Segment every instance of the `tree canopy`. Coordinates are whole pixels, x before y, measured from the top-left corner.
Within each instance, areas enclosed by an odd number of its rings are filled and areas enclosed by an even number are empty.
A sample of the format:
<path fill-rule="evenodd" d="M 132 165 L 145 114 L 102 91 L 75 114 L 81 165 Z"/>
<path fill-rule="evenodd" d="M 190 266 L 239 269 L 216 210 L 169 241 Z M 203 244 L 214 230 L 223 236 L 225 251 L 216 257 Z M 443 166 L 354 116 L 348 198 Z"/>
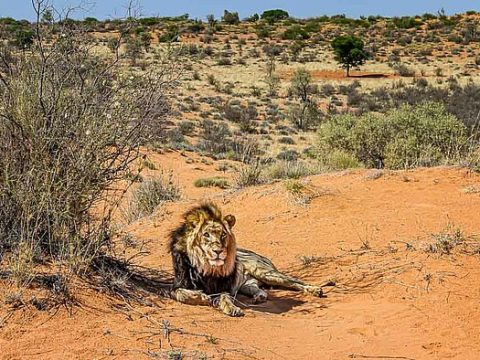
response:
<path fill-rule="evenodd" d="M 340 36 L 335 38 L 331 43 L 335 56 L 335 60 L 341 64 L 343 68 L 345 68 L 347 72 L 347 78 L 350 74 L 349 71 L 352 66 L 358 66 L 364 64 L 368 58 L 368 54 L 364 49 L 364 44 L 361 39 L 350 35 L 345 36 Z"/>
<path fill-rule="evenodd" d="M 286 19 L 289 17 L 289 13 L 283 10 L 279 9 L 276 9 L 272 10 L 268 10 L 263 12 L 261 16 L 261 18 L 267 21 L 268 22 L 273 23 L 280 20 Z"/>

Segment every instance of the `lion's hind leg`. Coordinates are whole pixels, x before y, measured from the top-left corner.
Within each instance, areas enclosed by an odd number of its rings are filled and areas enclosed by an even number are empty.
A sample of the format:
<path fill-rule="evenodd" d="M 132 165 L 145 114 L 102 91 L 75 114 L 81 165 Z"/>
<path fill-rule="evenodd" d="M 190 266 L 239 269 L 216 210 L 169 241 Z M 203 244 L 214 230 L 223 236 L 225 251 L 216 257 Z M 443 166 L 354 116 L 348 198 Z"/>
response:
<path fill-rule="evenodd" d="M 258 284 L 294 290 L 320 297 L 323 295 L 322 287 L 318 286 L 307 285 L 300 280 L 282 273 L 277 269 L 270 259 L 246 249 L 238 249 L 237 257 L 244 269 L 246 276 L 256 279 Z"/>
<path fill-rule="evenodd" d="M 239 292 L 242 294 L 249 296 L 253 298 L 253 303 L 261 303 L 266 301 L 268 296 L 267 292 L 261 289 L 258 280 L 254 279 L 255 278 L 250 278 L 240 287 Z"/>
<path fill-rule="evenodd" d="M 258 275 L 257 279 L 266 285 L 274 287 L 277 287 L 299 291 L 308 294 L 319 297 L 323 297 L 323 292 L 321 287 L 319 286 L 308 285 L 300 280 L 282 273 L 275 269 L 272 269 L 268 271 L 258 271 Z"/>

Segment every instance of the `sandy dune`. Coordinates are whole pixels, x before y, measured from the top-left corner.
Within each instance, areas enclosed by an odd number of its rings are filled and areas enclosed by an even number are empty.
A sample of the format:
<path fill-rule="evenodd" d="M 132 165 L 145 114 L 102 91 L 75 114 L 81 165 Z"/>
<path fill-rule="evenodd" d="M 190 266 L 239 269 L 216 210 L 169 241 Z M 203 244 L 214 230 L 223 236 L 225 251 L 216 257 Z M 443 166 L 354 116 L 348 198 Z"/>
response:
<path fill-rule="evenodd" d="M 236 233 L 238 244 L 272 258 L 279 268 L 314 284 L 328 278 L 335 278 L 339 286 L 327 289 L 328 298 L 313 298 L 286 291 L 271 290 L 267 304 L 252 306 L 247 298 L 238 298 L 247 307 L 244 318 L 228 318 L 212 308 L 188 306 L 152 296 L 158 306 L 129 305 L 119 299 L 112 299 L 82 287 L 75 289 L 79 304 L 70 311 L 62 308 L 55 312 L 39 311 L 28 305 L 12 312 L 7 305 L 0 306 L 0 359 L 181 359 L 179 350 L 185 359 L 437 359 L 477 359 L 480 352 L 480 284 L 480 256 L 473 253 L 479 227 L 480 194 L 466 189 L 480 188 L 480 176 L 460 168 L 421 169 L 409 172 L 377 172 L 370 170 L 359 170 L 313 176 L 302 180 L 315 195 L 310 204 L 302 205 L 288 194 L 283 181 L 237 191 L 196 188 L 192 184 L 196 178 L 224 174 L 216 170 L 216 164 L 204 164 L 193 154 L 170 153 L 165 155 L 151 155 L 152 161 L 177 172 L 184 197 L 180 202 L 161 207 L 150 217 L 133 224 L 127 229 L 140 241 L 145 240 L 150 254 L 140 260 L 140 264 L 171 272 L 170 258 L 166 250 L 168 232 L 179 223 L 183 210 L 203 199 L 213 199 L 237 217 Z M 432 235 L 442 232 L 449 224 L 450 230 L 460 229 L 467 244 L 458 246 L 451 254 L 428 253 L 423 250 L 434 241 Z M 4 283 L 5 294 L 10 288 Z"/>

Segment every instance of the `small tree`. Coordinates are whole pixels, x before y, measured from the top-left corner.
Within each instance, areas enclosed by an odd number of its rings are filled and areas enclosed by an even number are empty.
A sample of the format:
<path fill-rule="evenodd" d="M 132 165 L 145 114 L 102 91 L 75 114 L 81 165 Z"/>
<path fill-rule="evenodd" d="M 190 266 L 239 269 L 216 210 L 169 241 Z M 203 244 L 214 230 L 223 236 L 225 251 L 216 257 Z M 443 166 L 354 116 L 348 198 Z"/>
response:
<path fill-rule="evenodd" d="M 331 43 L 331 45 L 335 54 L 335 60 L 341 64 L 346 70 L 347 78 L 350 74 L 350 68 L 356 66 L 364 64 L 368 57 L 367 53 L 364 49 L 364 44 L 362 40 L 354 36 L 349 35 L 347 36 L 340 36 L 335 38 Z"/>
<path fill-rule="evenodd" d="M 208 25 L 211 30 L 214 30 L 217 22 L 215 19 L 215 16 L 213 14 L 209 14 L 208 16 L 207 14 L 207 21 Z"/>
<path fill-rule="evenodd" d="M 278 92 L 278 90 L 280 86 L 280 80 L 279 76 L 275 73 L 276 67 L 276 63 L 275 56 L 271 55 L 272 56 L 268 56 L 266 66 L 266 74 L 265 81 L 268 87 L 268 95 L 271 96 L 276 96 Z"/>
<path fill-rule="evenodd" d="M 261 16 L 261 18 L 269 23 L 274 23 L 280 20 L 288 19 L 289 15 L 289 13 L 283 10 L 279 9 L 275 9 L 273 10 L 268 10 L 263 12 Z"/>
<path fill-rule="evenodd" d="M 125 54 L 130 60 L 132 65 L 135 66 L 137 63 L 138 58 L 142 55 L 142 43 L 140 37 L 134 34 L 127 39 L 125 49 Z"/>
<path fill-rule="evenodd" d="M 224 14 L 222 18 L 223 21 L 228 24 L 234 25 L 239 23 L 240 21 L 239 17 L 238 12 L 229 12 L 228 10 L 224 10 Z"/>
<path fill-rule="evenodd" d="M 310 97 L 313 88 L 311 84 L 311 75 L 305 68 L 301 68 L 296 70 L 293 76 L 291 83 L 291 92 L 299 98 L 301 102 L 306 102 L 310 101 Z"/>
<path fill-rule="evenodd" d="M 15 36 L 15 43 L 17 47 L 23 50 L 30 48 L 34 41 L 34 33 L 32 30 L 28 29 L 21 29 L 16 31 Z"/>
<path fill-rule="evenodd" d="M 290 120 L 299 130 L 308 130 L 319 122 L 321 114 L 318 109 L 316 101 L 311 96 L 314 92 L 315 88 L 311 83 L 311 75 L 307 70 L 300 68 L 295 71 L 291 83 L 290 92 L 299 99 L 299 104 L 291 106 L 289 113 Z"/>

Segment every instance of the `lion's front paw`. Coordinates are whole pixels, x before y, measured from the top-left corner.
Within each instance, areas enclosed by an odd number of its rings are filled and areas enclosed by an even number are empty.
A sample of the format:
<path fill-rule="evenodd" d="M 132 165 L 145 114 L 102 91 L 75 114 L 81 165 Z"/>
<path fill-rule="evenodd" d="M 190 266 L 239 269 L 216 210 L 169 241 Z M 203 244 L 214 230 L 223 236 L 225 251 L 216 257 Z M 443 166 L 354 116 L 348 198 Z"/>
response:
<path fill-rule="evenodd" d="M 324 296 L 322 288 L 317 286 L 307 286 L 305 289 L 305 293 L 318 297 L 322 297 Z"/>
<path fill-rule="evenodd" d="M 237 317 L 244 316 L 244 313 L 242 309 L 237 306 L 233 303 L 233 300 L 229 294 L 222 294 L 219 299 L 218 302 L 218 308 L 225 314 L 233 317 Z"/>
<path fill-rule="evenodd" d="M 192 305 L 210 305 L 210 299 L 208 295 L 201 291 L 197 290 L 177 289 L 175 292 L 175 297 L 177 301 L 187 304 Z"/>
<path fill-rule="evenodd" d="M 244 311 L 240 308 L 234 305 L 232 306 L 230 306 L 223 310 L 223 312 L 227 315 L 234 317 L 241 317 L 245 315 Z"/>

